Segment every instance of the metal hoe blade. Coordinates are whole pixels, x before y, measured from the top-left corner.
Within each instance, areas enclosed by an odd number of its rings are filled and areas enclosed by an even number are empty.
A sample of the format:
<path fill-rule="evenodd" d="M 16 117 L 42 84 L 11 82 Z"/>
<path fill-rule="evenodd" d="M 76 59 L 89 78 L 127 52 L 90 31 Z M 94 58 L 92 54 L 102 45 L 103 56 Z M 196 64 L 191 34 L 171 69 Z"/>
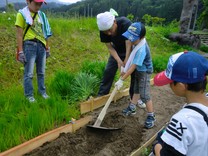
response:
<path fill-rule="evenodd" d="M 104 118 L 106 114 L 106 112 L 111 102 L 117 91 L 117 88 L 115 87 L 108 100 L 103 108 L 100 113 L 95 123 L 93 124 L 95 125 L 87 125 L 88 128 L 98 129 L 107 130 L 118 130 L 121 128 L 110 128 L 102 127 L 100 126 L 102 122 L 102 121 Z"/>
<path fill-rule="evenodd" d="M 88 128 L 94 129 L 97 130 L 95 129 L 106 130 L 112 131 L 115 130 L 120 130 L 122 128 L 116 128 L 110 127 L 110 128 L 98 126 L 91 125 L 87 125 Z"/>

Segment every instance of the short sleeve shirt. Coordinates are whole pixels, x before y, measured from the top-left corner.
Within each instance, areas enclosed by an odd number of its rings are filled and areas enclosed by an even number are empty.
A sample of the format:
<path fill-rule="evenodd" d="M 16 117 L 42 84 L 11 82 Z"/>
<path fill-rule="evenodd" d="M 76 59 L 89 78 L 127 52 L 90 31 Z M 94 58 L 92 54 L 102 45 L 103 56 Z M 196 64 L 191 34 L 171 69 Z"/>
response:
<path fill-rule="evenodd" d="M 101 30 L 100 33 L 100 38 L 101 42 L 106 43 L 112 43 L 112 44 L 114 48 L 117 52 L 119 56 L 125 56 L 126 52 L 126 47 L 125 42 L 127 39 L 123 36 L 122 35 L 123 33 L 127 31 L 128 27 L 131 25 L 131 21 L 125 17 L 118 17 L 120 18 L 116 18 L 117 26 L 118 26 L 117 29 L 117 35 L 115 36 L 108 35 L 104 34 Z"/>
<path fill-rule="evenodd" d="M 25 36 L 24 40 L 30 40 L 36 38 L 42 42 L 43 44 L 47 44 L 46 43 L 42 29 L 42 25 L 39 18 L 38 14 L 37 14 L 34 20 L 34 24 L 31 26 L 30 27 L 27 32 Z M 27 25 L 24 18 L 23 18 L 22 14 L 18 12 L 17 15 L 15 25 L 21 27 L 25 32 Z M 32 18 L 34 15 L 34 13 L 31 13 Z"/>
<path fill-rule="evenodd" d="M 167 144 L 171 146 L 176 150 L 181 153 L 187 156 L 208 156 L 208 127 L 202 115 L 197 112 L 196 111 L 185 108 L 181 110 L 172 117 L 170 122 L 162 136 L 162 140 Z M 188 105 L 193 106 L 194 106 L 200 109 L 206 113 L 208 116 L 208 107 L 198 103 L 193 103 Z"/>
<path fill-rule="evenodd" d="M 146 43 L 140 48 L 139 48 L 135 55 L 135 56 L 133 60 L 132 64 L 136 64 L 136 68 L 138 72 L 139 71 L 151 73 L 153 72 L 153 67 L 152 60 L 149 47 L 147 43 Z"/>

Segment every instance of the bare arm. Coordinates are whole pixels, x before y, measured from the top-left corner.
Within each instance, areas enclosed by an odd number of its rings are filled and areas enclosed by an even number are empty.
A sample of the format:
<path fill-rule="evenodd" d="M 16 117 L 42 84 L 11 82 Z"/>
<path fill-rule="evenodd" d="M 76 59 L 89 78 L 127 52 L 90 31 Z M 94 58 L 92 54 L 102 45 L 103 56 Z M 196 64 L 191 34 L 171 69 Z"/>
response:
<path fill-rule="evenodd" d="M 125 65 L 129 57 L 132 50 L 132 45 L 130 41 L 128 40 L 125 41 L 126 47 L 126 56 L 124 62 Z"/>
<path fill-rule="evenodd" d="M 155 156 L 160 156 L 160 151 L 162 148 L 161 144 L 156 144 L 154 149 L 155 151 Z"/>
<path fill-rule="evenodd" d="M 17 42 L 18 49 L 19 51 L 23 51 L 23 29 L 21 27 L 17 26 L 16 28 Z"/>
<path fill-rule="evenodd" d="M 111 43 L 106 43 L 106 45 L 110 53 L 114 58 L 117 62 L 118 63 L 118 67 L 120 70 L 121 66 L 124 66 L 124 63 L 123 62 L 118 55 L 116 51 L 112 46 Z"/>
<path fill-rule="evenodd" d="M 122 76 L 122 80 L 126 80 L 124 79 L 128 78 L 128 76 L 132 74 L 136 68 L 136 65 L 134 64 L 132 64 L 126 73 Z"/>
<path fill-rule="evenodd" d="M 49 49 L 49 42 L 47 38 L 46 43 L 46 49 Z"/>

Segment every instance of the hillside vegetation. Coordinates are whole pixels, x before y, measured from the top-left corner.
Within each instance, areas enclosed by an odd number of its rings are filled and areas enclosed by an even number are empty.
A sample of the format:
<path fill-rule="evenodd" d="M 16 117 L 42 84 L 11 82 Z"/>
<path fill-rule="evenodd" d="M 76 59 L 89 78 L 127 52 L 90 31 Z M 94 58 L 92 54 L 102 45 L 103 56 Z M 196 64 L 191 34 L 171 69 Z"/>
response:
<path fill-rule="evenodd" d="M 23 68 L 22 64 L 15 60 L 16 43 L 15 26 L 15 14 L 1 14 L 0 19 L 0 73 L 0 152 L 22 143 L 43 133 L 52 129 L 60 126 L 69 122 L 72 117 L 77 119 L 80 117 L 79 108 L 79 101 L 86 100 L 87 96 L 81 94 L 83 91 L 92 92 L 87 90 L 92 88 L 87 87 L 83 90 L 77 90 L 73 92 L 77 96 L 74 96 L 77 103 L 72 103 L 70 97 L 66 97 L 60 96 L 54 88 L 54 84 L 61 82 L 64 87 L 63 92 L 67 90 L 67 86 L 73 88 L 79 86 L 75 84 L 77 81 L 70 81 L 70 84 L 66 84 L 64 80 L 72 80 L 72 75 L 84 69 L 83 64 L 85 61 L 85 66 L 90 63 L 96 62 L 106 62 L 109 55 L 107 49 L 104 44 L 100 43 L 98 30 L 96 24 L 96 18 L 67 19 L 50 17 L 49 20 L 53 31 L 53 35 L 50 40 L 51 56 L 47 59 L 46 80 L 46 86 L 51 97 L 49 100 L 44 100 L 37 95 L 37 88 L 35 88 L 35 95 L 37 98 L 38 102 L 32 105 L 27 102 L 24 97 L 22 84 Z M 165 68 L 168 58 L 171 54 L 186 50 L 193 50 L 189 47 L 182 47 L 172 42 L 165 38 L 169 33 L 178 31 L 178 26 L 176 22 L 164 27 L 160 26 L 156 27 L 147 27 L 147 40 L 150 46 L 154 65 L 154 71 L 159 72 Z M 95 76 L 91 76 L 81 73 L 74 80 L 78 80 L 82 78 L 86 80 L 96 80 Z M 91 66 L 91 70 L 96 73 L 100 72 L 95 69 L 103 69 L 99 64 L 95 64 L 95 67 Z M 34 76 L 34 86 L 36 86 L 36 76 Z M 85 84 L 89 84 L 93 84 L 85 80 Z M 84 98 L 77 98 L 81 96 Z M 97 82 L 97 88 L 99 85 Z"/>
<path fill-rule="evenodd" d="M 59 70 L 72 71 L 77 71 L 80 67 L 82 62 L 86 60 L 92 61 L 95 60 L 107 60 L 108 54 L 104 45 L 100 43 L 96 24 L 95 19 L 72 19 L 50 18 L 50 23 L 53 31 L 53 35 L 50 39 L 51 57 L 47 61 L 47 66 L 46 77 L 51 77 L 55 72 Z M 15 26 L 14 26 L 16 15 L 12 14 L 1 14 L 0 21 L 0 37 L 1 41 L 0 43 L 1 51 L 0 55 L 1 59 L 0 61 L 1 77 L 1 91 L 6 89 L 10 86 L 16 85 L 20 85 L 22 77 L 23 71 L 22 64 L 15 60 L 16 44 L 16 37 Z"/>
<path fill-rule="evenodd" d="M 133 19 L 138 20 L 140 20 L 141 22 L 143 15 L 148 14 L 154 17 L 166 18 L 166 22 L 170 22 L 176 19 L 179 20 L 183 4 L 183 0 L 119 0 L 119 4 L 117 0 L 85 0 L 68 6 L 63 6 L 59 8 L 53 9 L 51 10 L 56 13 L 61 12 L 66 15 L 70 15 L 75 16 L 75 14 L 82 16 L 89 17 L 94 16 L 94 17 L 99 13 L 106 11 L 107 11 L 111 8 L 115 9 L 119 14 L 121 16 L 127 16 L 128 14 L 132 14 L 135 18 Z"/>

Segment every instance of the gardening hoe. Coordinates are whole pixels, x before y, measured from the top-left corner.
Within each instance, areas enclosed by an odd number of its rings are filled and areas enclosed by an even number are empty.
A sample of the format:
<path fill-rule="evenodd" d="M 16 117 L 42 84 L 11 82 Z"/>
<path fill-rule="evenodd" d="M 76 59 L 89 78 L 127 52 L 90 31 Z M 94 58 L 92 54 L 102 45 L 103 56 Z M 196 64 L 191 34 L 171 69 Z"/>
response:
<path fill-rule="evenodd" d="M 108 100 L 100 113 L 95 123 L 93 124 L 95 125 L 87 125 L 87 127 L 95 129 L 110 130 L 117 130 L 121 128 L 110 128 L 102 127 L 100 126 L 104 117 L 105 117 L 106 112 L 111 102 L 117 91 L 117 88 L 115 87 Z"/>

